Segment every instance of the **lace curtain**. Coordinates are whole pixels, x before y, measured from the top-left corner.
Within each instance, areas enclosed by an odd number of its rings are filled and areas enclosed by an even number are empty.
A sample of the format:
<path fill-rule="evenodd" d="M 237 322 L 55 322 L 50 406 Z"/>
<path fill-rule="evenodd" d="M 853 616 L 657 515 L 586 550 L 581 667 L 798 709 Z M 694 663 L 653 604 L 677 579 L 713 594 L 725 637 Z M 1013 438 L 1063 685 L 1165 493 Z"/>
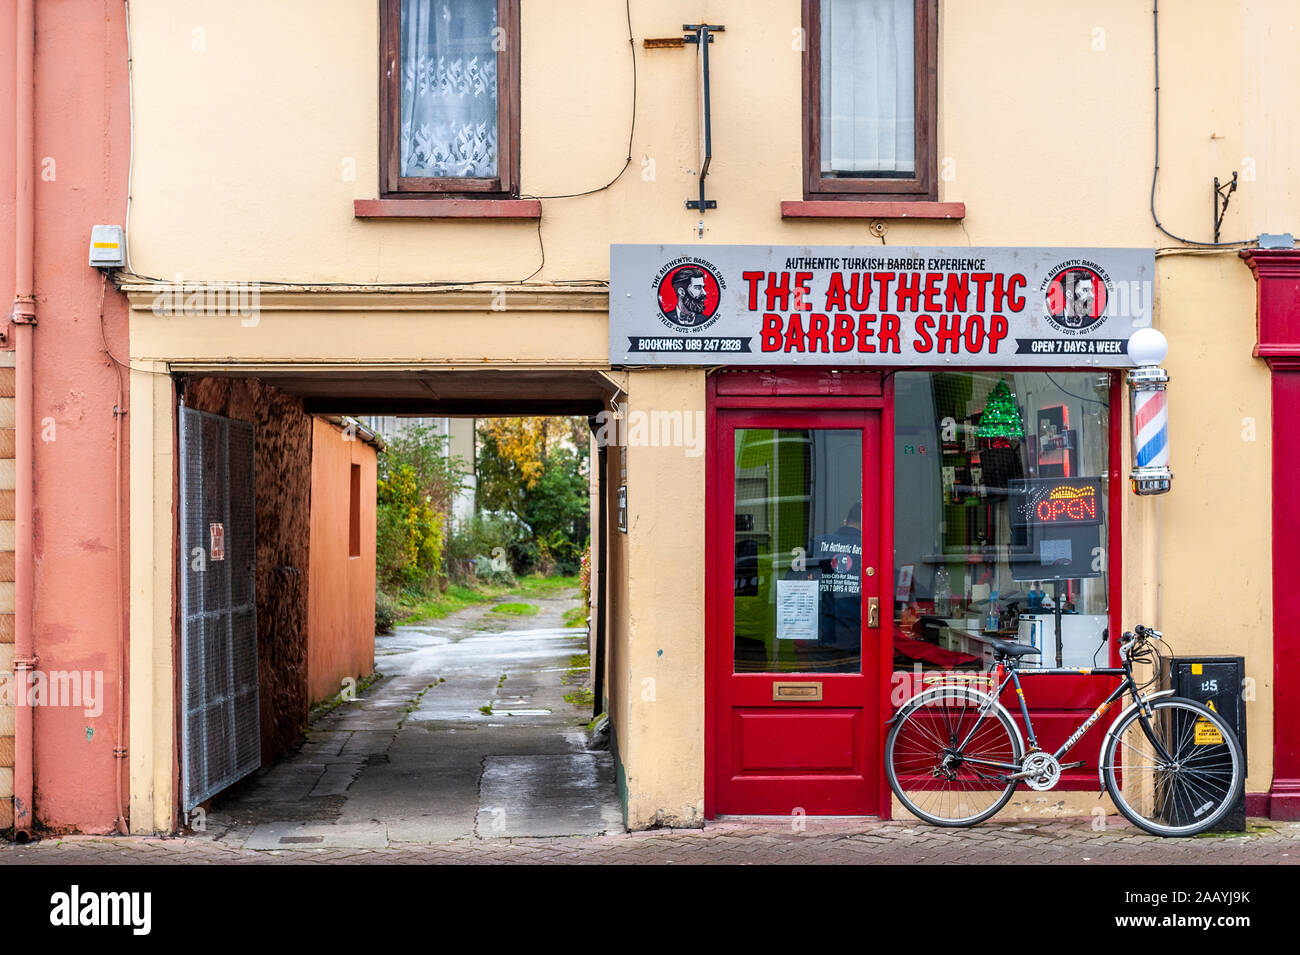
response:
<path fill-rule="evenodd" d="M 498 177 L 497 52 L 493 49 L 497 24 L 497 0 L 403 0 L 401 11 L 402 78 L 400 144 L 402 177 Z"/>
<path fill-rule="evenodd" d="M 821 0 L 821 170 L 824 175 L 914 175 L 915 166 L 914 0 Z"/>

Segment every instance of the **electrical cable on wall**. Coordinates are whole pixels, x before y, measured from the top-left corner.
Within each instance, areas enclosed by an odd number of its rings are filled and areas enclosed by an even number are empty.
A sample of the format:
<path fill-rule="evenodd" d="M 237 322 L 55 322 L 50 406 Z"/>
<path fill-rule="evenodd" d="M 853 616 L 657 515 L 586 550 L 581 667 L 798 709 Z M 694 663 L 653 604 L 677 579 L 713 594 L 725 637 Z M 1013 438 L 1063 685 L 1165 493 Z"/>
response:
<path fill-rule="evenodd" d="M 1156 212 L 1155 198 L 1159 167 L 1159 116 L 1160 100 L 1159 67 L 1158 4 L 1158 0 L 1153 0 L 1153 42 L 1155 85 L 1155 104 L 1154 127 L 1155 157 L 1150 198 L 1150 211 L 1155 226 L 1167 236 L 1185 244 L 1211 248 L 1248 245 L 1257 241 L 1253 239 L 1226 242 L 1207 242 L 1187 239 L 1173 233 L 1162 225 Z"/>
<path fill-rule="evenodd" d="M 591 195 L 608 189 L 618 182 L 630 166 L 635 130 L 637 99 L 637 72 L 635 48 L 630 12 L 630 0 L 625 0 L 628 29 L 628 38 L 632 67 L 632 99 L 631 118 L 626 159 L 624 165 L 610 181 L 603 185 L 593 189 L 581 192 L 548 196 L 526 195 L 520 198 L 543 200 L 572 198 Z M 537 226 L 537 235 L 541 261 L 538 267 L 524 279 L 520 280 L 519 285 L 529 281 L 543 270 L 545 263 L 545 251 L 541 225 L 541 218 L 539 214 Z"/>
<path fill-rule="evenodd" d="M 624 174 L 630 166 L 635 130 L 637 95 L 637 70 L 635 49 L 630 12 L 630 0 L 625 0 L 625 5 L 628 28 L 628 41 L 631 54 L 632 72 L 632 111 L 626 159 L 624 165 L 612 179 L 604 185 L 585 191 L 567 194 L 539 196 L 535 195 L 526 195 L 520 197 L 542 200 L 572 198 L 590 195 L 603 191 L 613 186 Z"/>

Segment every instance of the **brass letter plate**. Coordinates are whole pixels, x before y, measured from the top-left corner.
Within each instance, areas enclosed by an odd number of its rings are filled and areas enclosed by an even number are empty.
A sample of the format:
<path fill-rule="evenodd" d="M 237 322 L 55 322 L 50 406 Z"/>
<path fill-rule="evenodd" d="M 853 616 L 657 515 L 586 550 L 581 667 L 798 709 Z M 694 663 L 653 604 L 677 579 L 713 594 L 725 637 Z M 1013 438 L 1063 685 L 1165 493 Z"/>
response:
<path fill-rule="evenodd" d="M 821 701 L 823 697 L 823 682 L 802 682 L 773 682 L 772 687 L 772 700 L 777 701 Z"/>

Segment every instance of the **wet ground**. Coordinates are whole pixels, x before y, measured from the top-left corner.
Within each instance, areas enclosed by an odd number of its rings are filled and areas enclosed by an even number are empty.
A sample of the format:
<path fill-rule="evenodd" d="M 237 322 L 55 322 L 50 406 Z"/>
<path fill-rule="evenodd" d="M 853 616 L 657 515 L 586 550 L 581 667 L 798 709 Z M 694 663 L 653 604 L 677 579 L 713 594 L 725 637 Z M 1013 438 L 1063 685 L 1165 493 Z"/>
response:
<path fill-rule="evenodd" d="M 576 704 L 563 698 L 580 692 L 589 675 L 574 658 L 586 652 L 585 630 L 563 627 L 563 612 L 577 605 L 577 592 L 570 590 L 548 598 L 503 597 L 503 602 L 536 606 L 536 616 L 516 616 L 494 611 L 488 603 L 437 621 L 402 628 L 376 640 L 376 667 L 385 677 L 360 696 L 315 721 L 302 748 L 213 802 L 195 835 L 234 848 L 266 850 L 347 848 L 376 849 L 462 840 L 589 835 L 623 831 L 610 754 L 588 749 L 589 703 Z"/>

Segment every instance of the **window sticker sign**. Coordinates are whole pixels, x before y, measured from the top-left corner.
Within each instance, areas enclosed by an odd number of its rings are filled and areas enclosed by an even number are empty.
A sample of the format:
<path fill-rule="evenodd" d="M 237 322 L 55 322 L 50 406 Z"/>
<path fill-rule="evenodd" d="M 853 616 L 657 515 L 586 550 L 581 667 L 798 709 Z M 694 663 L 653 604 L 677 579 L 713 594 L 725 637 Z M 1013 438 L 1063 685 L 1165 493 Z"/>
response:
<path fill-rule="evenodd" d="M 817 580 L 787 580 L 777 580 L 776 639 L 791 640 L 818 640 L 819 584 Z"/>
<path fill-rule="evenodd" d="M 225 532 L 224 523 L 214 523 L 209 524 L 210 545 L 209 550 L 209 559 L 213 561 L 221 561 L 225 559 Z"/>
<path fill-rule="evenodd" d="M 949 248 L 611 245 L 610 358 L 613 365 L 954 365 L 1130 367 L 1126 343 L 1134 330 L 1151 324 L 1154 257 L 1152 249 L 1066 248 Z"/>

